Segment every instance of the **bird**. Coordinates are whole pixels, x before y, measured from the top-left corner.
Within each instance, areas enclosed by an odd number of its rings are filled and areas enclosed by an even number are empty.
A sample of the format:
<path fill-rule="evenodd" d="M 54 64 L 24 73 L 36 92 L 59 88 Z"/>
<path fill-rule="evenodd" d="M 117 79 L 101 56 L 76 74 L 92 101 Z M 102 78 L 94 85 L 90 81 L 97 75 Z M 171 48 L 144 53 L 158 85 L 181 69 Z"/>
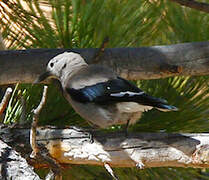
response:
<path fill-rule="evenodd" d="M 149 95 L 139 88 L 133 83 L 119 76 L 109 67 L 97 64 L 92 64 L 88 65 L 79 53 L 71 52 L 65 52 L 56 56 L 49 61 L 45 72 L 36 79 L 35 83 L 39 83 L 48 78 L 54 78 L 60 81 L 64 96 L 78 114 L 94 127 L 99 128 L 107 128 L 114 125 L 126 125 L 126 129 L 130 125 L 135 124 L 140 118 L 143 112 L 150 110 L 153 108 L 163 111 L 175 111 L 179 110 L 175 106 L 169 105 L 166 100 Z"/>

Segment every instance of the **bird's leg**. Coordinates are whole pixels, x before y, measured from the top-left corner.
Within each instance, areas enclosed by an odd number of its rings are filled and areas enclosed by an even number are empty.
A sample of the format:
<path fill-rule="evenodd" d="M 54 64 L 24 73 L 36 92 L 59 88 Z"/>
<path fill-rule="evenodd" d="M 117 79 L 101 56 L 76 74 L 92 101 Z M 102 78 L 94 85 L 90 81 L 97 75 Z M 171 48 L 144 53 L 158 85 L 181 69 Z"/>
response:
<path fill-rule="evenodd" d="M 125 131 L 125 137 L 129 136 L 128 135 L 128 129 L 130 120 L 127 120 L 127 122 L 125 126 L 124 133 Z"/>
<path fill-rule="evenodd" d="M 89 135 L 90 142 L 91 144 L 94 143 L 94 138 L 93 133 L 99 130 L 99 126 L 96 125 L 89 122 L 88 122 L 91 126 L 93 128 L 90 128 L 84 129 L 88 131 Z"/>

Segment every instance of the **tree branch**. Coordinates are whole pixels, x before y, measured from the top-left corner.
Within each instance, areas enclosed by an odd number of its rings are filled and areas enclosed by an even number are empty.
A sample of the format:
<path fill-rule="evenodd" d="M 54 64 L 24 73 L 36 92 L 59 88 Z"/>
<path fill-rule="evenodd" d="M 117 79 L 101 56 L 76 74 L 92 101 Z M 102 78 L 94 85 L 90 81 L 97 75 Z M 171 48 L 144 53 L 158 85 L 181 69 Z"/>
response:
<path fill-rule="evenodd" d="M 173 76 L 182 75 L 186 76 L 195 75 L 205 75 L 209 74 L 209 42 L 202 42 L 198 43 L 188 43 L 164 46 L 158 46 L 135 48 L 106 48 L 101 58 L 100 63 L 108 66 L 112 68 L 120 75 L 125 78 L 130 80 L 163 78 Z M 80 53 L 88 63 L 91 63 L 92 58 L 95 54 L 96 49 L 72 49 L 74 50 L 66 49 L 31 49 L 29 50 L 18 50 L 0 51 L 0 70 L 1 74 L 0 79 L 0 85 L 9 84 L 13 84 L 18 82 L 25 83 L 32 83 L 39 75 L 45 71 L 46 65 L 50 59 L 56 55 L 64 52 L 65 51 L 72 51 Z"/>
<path fill-rule="evenodd" d="M 66 165 L 69 164 L 91 164 L 104 166 L 106 163 L 111 167 L 134 167 L 136 166 L 140 168 L 157 167 L 187 167 L 204 168 L 209 167 L 209 133 L 197 134 L 177 134 L 155 133 L 141 133 L 129 134 L 129 138 L 125 138 L 124 133 L 120 133 L 118 132 L 105 134 L 100 132 L 93 132 L 94 141 L 92 144 L 89 135 L 89 133 L 75 128 L 62 129 L 50 128 L 39 128 L 37 135 L 37 141 L 39 145 L 45 146 L 48 150 L 51 156 L 61 163 Z M 0 137 L 11 144 L 13 148 L 17 149 L 27 156 L 31 150 L 29 142 L 29 129 L 15 129 L 9 130 L 5 134 L 5 127 L 2 135 L 2 129 L 0 129 Z M 43 166 L 39 163 L 33 161 L 33 166 L 38 167 Z M 22 146 L 24 141 L 24 147 Z"/>
<path fill-rule="evenodd" d="M 177 3 L 183 6 L 184 6 L 194 9 L 208 13 L 209 13 L 209 5 L 208 3 L 193 1 L 195 0 L 170 0 Z"/>

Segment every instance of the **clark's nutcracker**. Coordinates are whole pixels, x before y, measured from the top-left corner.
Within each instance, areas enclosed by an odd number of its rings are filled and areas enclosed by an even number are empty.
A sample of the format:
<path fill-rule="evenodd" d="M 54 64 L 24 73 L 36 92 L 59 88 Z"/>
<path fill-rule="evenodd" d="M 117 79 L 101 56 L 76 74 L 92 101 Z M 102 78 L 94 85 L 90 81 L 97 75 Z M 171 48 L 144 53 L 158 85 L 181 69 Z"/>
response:
<path fill-rule="evenodd" d="M 79 54 L 71 52 L 66 52 L 56 56 L 50 60 L 47 66 L 46 72 L 39 76 L 36 82 L 40 82 L 49 77 L 58 79 L 61 83 L 64 95 L 69 102 L 78 114 L 79 114 L 92 125 L 101 128 L 106 128 L 112 125 L 123 124 L 135 124 L 143 112 L 155 108 L 162 111 L 177 111 L 176 107 L 167 104 L 166 100 L 150 96 L 130 82 L 120 77 L 109 68 L 101 65 L 88 65 Z"/>

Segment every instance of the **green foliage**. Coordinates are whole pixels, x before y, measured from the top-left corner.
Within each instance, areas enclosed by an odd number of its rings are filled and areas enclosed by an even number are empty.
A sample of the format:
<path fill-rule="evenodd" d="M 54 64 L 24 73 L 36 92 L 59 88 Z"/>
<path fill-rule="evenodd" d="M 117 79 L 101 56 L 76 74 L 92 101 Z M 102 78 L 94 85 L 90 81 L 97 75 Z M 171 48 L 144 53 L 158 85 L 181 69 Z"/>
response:
<path fill-rule="evenodd" d="M 179 108 L 179 112 L 164 112 L 164 113 L 154 110 L 144 114 L 141 120 L 137 125 L 133 127 L 134 130 L 145 131 L 149 131 L 178 132 L 207 132 L 208 130 L 207 125 L 209 120 L 208 116 L 209 96 L 208 97 L 209 90 L 207 87 L 208 81 L 208 77 L 176 77 L 172 78 L 138 82 L 139 86 L 143 89 L 146 89 L 146 91 L 155 96 L 164 98 L 168 100 L 172 104 Z"/>
<path fill-rule="evenodd" d="M 44 0 L 40 1 L 36 0 L 32 1 L 23 1 L 28 7 L 27 11 L 26 9 L 19 0 L 16 2 L 11 0 L 4 3 L 11 10 L 7 12 L 6 8 L 0 10 L 0 12 L 4 15 L 0 22 L 3 26 L 1 28 L 2 34 L 5 39 L 9 41 L 7 45 L 10 48 L 44 48 L 52 48 L 63 47 L 67 48 L 78 47 L 82 48 L 93 47 L 98 47 L 104 37 L 109 36 L 110 40 L 109 47 L 130 46 L 138 46 L 143 40 L 148 41 L 152 38 L 149 34 L 157 35 L 157 31 L 155 27 L 157 26 L 158 22 L 156 22 L 154 17 L 160 16 L 160 11 L 150 11 L 150 3 L 143 1 L 120 1 L 122 2 L 106 0 L 108 1 L 96 0 L 91 1 L 79 0 L 66 1 Z M 44 5 L 49 8 L 50 13 L 44 13 L 41 8 Z M 116 37 L 124 37 L 122 42 L 119 38 Z M 8 19 L 5 14 L 9 15 Z M 155 30 L 155 34 L 151 33 Z M 151 29 L 150 26 L 154 26 Z"/>
<path fill-rule="evenodd" d="M 208 173 L 204 170 L 188 168 L 151 168 L 143 170 L 140 170 L 136 168 L 113 168 L 114 172 L 118 176 L 120 180 L 130 180 L 128 179 L 135 180 L 167 180 L 173 179 L 192 180 L 190 179 L 197 180 L 208 180 Z M 104 180 L 112 180 L 111 176 L 107 174 L 103 167 L 98 166 L 82 165 L 72 165 L 72 168 L 68 171 L 64 171 L 66 172 L 62 174 L 64 179 L 80 180 L 86 179 L 84 180 Z M 44 178 L 48 172 L 47 170 L 42 170 L 41 173 L 41 177 Z"/>
<path fill-rule="evenodd" d="M 8 108 L 6 110 L 4 121 L 5 124 L 11 124 L 17 122 L 18 119 L 20 118 L 22 110 L 21 102 L 20 101 L 19 96 L 21 93 L 21 92 L 17 90 L 19 84 L 17 84 L 14 89 L 11 97 L 8 104 Z M 25 90 L 24 93 L 21 94 L 25 94 Z"/>
<path fill-rule="evenodd" d="M 167 33 L 169 39 L 172 39 L 172 41 L 181 42 L 203 41 L 207 41 L 209 39 L 209 35 L 207 30 L 209 27 L 209 23 L 205 23 L 209 21 L 209 15 L 205 13 L 200 12 L 196 10 L 194 10 L 187 8 L 179 8 L 179 5 L 168 2 L 166 5 L 166 10 L 165 10 L 167 15 L 165 19 L 166 23 L 167 23 L 171 33 Z"/>
<path fill-rule="evenodd" d="M 110 40 L 108 47 L 128 47 L 145 46 L 163 44 L 170 44 L 195 41 L 207 41 L 209 38 L 208 27 L 209 29 L 209 18 L 208 14 L 182 7 L 174 3 L 163 0 L 159 1 L 135 0 L 40 0 L 8 0 L 0 3 L 0 13 L 2 17 L 0 20 L 0 30 L 8 48 L 13 49 L 40 48 L 78 48 L 99 47 L 104 37 L 108 36 Z M 167 99 L 169 103 L 178 107 L 181 111 L 164 113 L 156 110 L 146 112 L 138 123 L 129 129 L 133 131 L 170 132 L 203 132 L 208 131 L 208 109 L 209 105 L 208 86 L 209 81 L 208 77 L 175 77 L 173 78 L 145 81 L 138 81 L 137 85 L 150 94 Z M 50 86 L 46 105 L 41 114 L 40 121 L 41 125 L 47 124 L 63 126 L 64 125 L 70 125 L 87 126 L 87 123 L 78 116 L 62 96 L 62 95 L 53 85 Z M 164 179 L 209 179 L 207 171 L 193 169 L 173 168 L 153 168 L 141 171 L 134 168 L 115 168 L 115 173 L 122 179 Z M 6 112 L 5 123 L 18 122 L 21 117 L 22 111 L 21 97 L 24 97 L 26 104 L 26 120 L 31 121 L 31 110 L 37 106 L 40 100 L 42 92 L 42 86 L 24 85 L 17 86 L 9 103 L 9 107 Z M 75 166 L 64 176 L 76 179 L 111 179 L 107 174 L 104 168 L 95 166 Z"/>

